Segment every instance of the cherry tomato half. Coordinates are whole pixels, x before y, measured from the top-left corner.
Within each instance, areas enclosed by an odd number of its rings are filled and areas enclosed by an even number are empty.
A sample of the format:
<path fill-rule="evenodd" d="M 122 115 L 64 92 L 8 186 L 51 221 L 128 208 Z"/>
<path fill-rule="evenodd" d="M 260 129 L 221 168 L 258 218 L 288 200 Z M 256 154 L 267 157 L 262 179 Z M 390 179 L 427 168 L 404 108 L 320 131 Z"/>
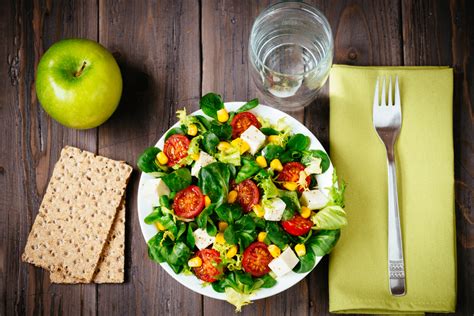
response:
<path fill-rule="evenodd" d="M 242 265 L 245 272 L 249 273 L 255 277 L 261 277 L 271 271 L 268 265 L 273 259 L 272 255 L 270 253 L 267 248 L 266 244 L 262 242 L 254 242 L 245 250 L 243 254 Z"/>
<path fill-rule="evenodd" d="M 259 202 L 260 197 L 260 193 L 256 184 L 250 179 L 247 179 L 235 186 L 234 189 L 238 193 L 237 197 L 237 201 L 241 206 L 246 213 L 250 212 L 253 206 Z"/>
<path fill-rule="evenodd" d="M 165 142 L 163 151 L 168 158 L 168 166 L 172 166 L 179 162 L 183 158 L 185 158 L 188 154 L 188 150 L 190 142 L 186 136 L 179 134 L 174 134 L 168 138 Z"/>
<path fill-rule="evenodd" d="M 222 274 L 222 270 L 217 266 L 221 261 L 220 255 L 218 251 L 213 249 L 204 249 L 197 252 L 196 255 L 200 257 L 202 261 L 202 265 L 198 267 L 193 268 L 195 275 L 200 279 L 206 282 L 213 282 L 217 281 L 217 277 Z"/>
<path fill-rule="evenodd" d="M 256 116 L 253 114 L 249 112 L 243 112 L 235 115 L 231 122 L 232 130 L 232 138 L 236 138 L 240 136 L 244 131 L 252 125 L 253 125 L 258 128 L 262 127 L 261 126 Z"/>
<path fill-rule="evenodd" d="M 205 198 L 201 191 L 199 187 L 195 185 L 190 185 L 190 186 L 178 192 L 175 197 L 173 203 L 172 207 L 176 215 L 184 218 L 191 219 L 199 215 L 204 208 L 205 204 Z"/>
<path fill-rule="evenodd" d="M 279 180 L 277 181 L 288 182 L 297 182 L 299 179 L 299 175 L 301 171 L 304 171 L 305 167 L 304 165 L 298 162 L 289 162 L 285 164 L 284 163 L 283 169 L 279 174 L 277 179 Z M 308 185 L 309 185 L 311 181 L 310 175 L 306 177 L 307 186 Z M 305 188 L 298 187 L 298 191 L 302 192 Z"/>
<path fill-rule="evenodd" d="M 291 219 L 286 221 L 282 221 L 281 224 L 286 232 L 287 232 L 292 235 L 296 236 L 300 236 L 305 234 L 308 233 L 313 225 L 313 223 L 311 220 L 303 218 L 303 217 L 297 214 Z"/>

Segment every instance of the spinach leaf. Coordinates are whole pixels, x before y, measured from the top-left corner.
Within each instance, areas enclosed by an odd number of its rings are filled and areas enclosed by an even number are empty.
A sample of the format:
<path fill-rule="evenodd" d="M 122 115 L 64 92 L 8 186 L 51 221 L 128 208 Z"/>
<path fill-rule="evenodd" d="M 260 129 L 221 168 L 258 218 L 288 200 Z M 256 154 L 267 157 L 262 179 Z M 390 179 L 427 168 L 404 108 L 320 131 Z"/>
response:
<path fill-rule="evenodd" d="M 159 232 L 153 237 L 148 241 L 148 254 L 150 259 L 157 262 L 161 263 L 165 261 L 165 257 L 162 253 L 160 243 L 163 238 L 163 232 Z"/>
<path fill-rule="evenodd" d="M 147 224 L 151 224 L 155 223 L 162 214 L 159 207 L 155 207 L 154 210 L 150 214 L 145 217 L 144 222 Z"/>
<path fill-rule="evenodd" d="M 159 198 L 159 200 L 160 206 L 165 207 L 169 209 L 171 209 L 171 203 L 170 199 L 168 195 L 161 195 Z"/>
<path fill-rule="evenodd" d="M 237 109 L 236 113 L 239 113 L 251 110 L 252 109 L 259 105 L 259 100 L 256 98 L 249 101 L 242 106 L 238 109 Z"/>
<path fill-rule="evenodd" d="M 258 279 L 263 280 L 263 285 L 262 283 L 261 288 L 270 288 L 276 285 L 277 281 L 269 274 L 267 274 Z"/>
<path fill-rule="evenodd" d="M 208 195 L 212 202 L 218 207 L 226 201 L 229 190 L 230 171 L 227 165 L 219 162 L 216 162 L 203 167 L 200 171 L 198 179 L 198 185 L 202 190 L 204 194 Z"/>
<path fill-rule="evenodd" d="M 193 233 L 193 229 L 191 224 L 189 224 L 187 230 L 186 235 L 186 239 L 187 245 L 191 248 L 189 249 L 193 249 L 195 245 L 195 239 Z"/>
<path fill-rule="evenodd" d="M 254 175 L 261 169 L 259 165 L 256 162 L 256 161 L 251 158 L 247 157 L 242 157 L 242 164 L 243 164 L 241 168 L 237 174 L 235 181 L 238 184 Z"/>
<path fill-rule="evenodd" d="M 211 122 L 205 117 L 201 115 L 195 115 L 194 117 L 198 120 L 205 129 L 208 130 L 211 128 Z"/>
<path fill-rule="evenodd" d="M 212 121 L 210 125 L 210 126 L 209 130 L 213 133 L 221 140 L 229 140 L 231 137 L 232 133 L 232 129 L 231 125 L 227 123 L 225 124 L 220 124 L 215 121 Z"/>
<path fill-rule="evenodd" d="M 165 141 L 170 137 L 175 134 L 180 134 L 185 135 L 185 131 L 180 127 L 175 127 L 171 129 L 170 129 L 165 136 Z"/>
<path fill-rule="evenodd" d="M 222 100 L 221 96 L 214 93 L 208 93 L 201 98 L 199 104 L 200 102 L 200 107 L 203 112 L 207 115 L 215 119 L 217 119 L 217 111 L 223 108 L 224 108 L 224 104 Z"/>
<path fill-rule="evenodd" d="M 285 196 L 282 196 L 281 198 L 284 202 L 286 205 L 286 207 L 282 215 L 281 221 L 286 221 L 292 219 L 294 215 L 297 210 L 294 204 L 290 198 Z"/>
<path fill-rule="evenodd" d="M 214 133 L 210 132 L 206 132 L 205 134 L 204 132 L 202 143 L 204 149 L 207 153 L 212 154 L 216 153 L 217 149 L 216 150 L 218 143 L 219 145 L 219 138 Z"/>
<path fill-rule="evenodd" d="M 167 176 L 162 177 L 162 179 L 171 191 L 176 192 L 184 189 L 190 185 L 192 180 L 190 172 L 188 168 L 181 168 L 171 173 L 166 175 Z"/>
<path fill-rule="evenodd" d="M 178 273 L 183 269 L 183 265 L 187 264 L 187 263 L 190 258 L 192 253 L 188 246 L 183 242 L 176 242 L 172 248 L 171 251 L 168 256 L 167 260 L 166 260 L 176 273 Z M 176 272 L 177 269 L 179 272 Z"/>
<path fill-rule="evenodd" d="M 214 211 L 215 206 L 216 205 L 212 204 L 207 207 L 197 216 L 196 221 L 197 224 L 199 228 L 203 229 L 207 229 L 207 223 L 210 216 Z"/>
<path fill-rule="evenodd" d="M 340 230 L 321 230 L 316 234 L 310 237 L 305 243 L 306 247 L 306 255 L 299 258 L 300 260 L 299 264 L 292 270 L 298 273 L 304 273 L 309 271 L 313 268 L 315 263 L 316 257 L 320 257 L 330 253 L 333 248 L 337 242 L 340 236 Z"/>
<path fill-rule="evenodd" d="M 217 208 L 216 209 L 216 213 L 220 220 L 227 222 L 228 224 L 232 224 L 233 223 L 243 215 L 242 207 L 238 204 L 229 204 L 225 203 L 227 204 L 223 204 Z"/>
<path fill-rule="evenodd" d="M 326 172 L 328 169 L 330 165 L 330 160 L 328 156 L 324 151 L 320 150 L 310 150 L 308 151 L 304 151 L 302 156 L 301 158 L 301 162 L 305 165 L 307 165 L 311 163 L 312 158 L 317 158 L 321 159 L 320 168 L 321 166 L 322 173 Z"/>
<path fill-rule="evenodd" d="M 281 154 L 280 153 L 279 160 L 280 160 L 282 164 L 289 162 L 296 161 L 300 161 L 302 154 L 300 151 L 296 150 L 290 149 Z"/>
<path fill-rule="evenodd" d="M 287 147 L 288 149 L 300 151 L 306 150 L 309 147 L 310 143 L 310 138 L 307 136 L 300 133 L 294 135 L 288 140 Z"/>
<path fill-rule="evenodd" d="M 144 151 L 139 157 L 137 161 L 137 165 L 139 169 L 143 172 L 148 173 L 158 172 L 162 170 L 167 170 L 167 166 L 161 166 L 157 163 L 156 159 L 156 155 L 161 151 L 159 148 L 155 147 L 150 147 L 144 150 Z"/>
<path fill-rule="evenodd" d="M 321 230 L 316 234 L 311 237 L 307 242 L 307 243 L 316 256 L 323 256 L 330 253 L 336 244 L 339 239 L 340 235 L 340 230 Z"/>
<path fill-rule="evenodd" d="M 276 130 L 270 127 L 262 127 L 260 130 L 261 132 L 267 136 L 274 135 L 278 135 L 280 134 L 279 131 Z"/>
<path fill-rule="evenodd" d="M 284 249 L 285 246 L 289 243 L 290 239 L 288 235 L 280 226 L 277 222 L 272 222 L 268 221 L 266 224 L 267 237 L 270 242 L 278 246 L 279 248 Z"/>
<path fill-rule="evenodd" d="M 182 237 L 186 230 L 186 226 L 185 222 L 181 221 L 177 221 L 176 223 L 177 229 L 176 240 L 178 240 Z"/>
<path fill-rule="evenodd" d="M 210 217 L 208 217 L 208 219 L 206 227 L 206 232 L 211 236 L 215 236 L 217 233 L 217 228 L 214 223 Z"/>
<path fill-rule="evenodd" d="M 284 151 L 283 147 L 279 146 L 280 145 L 269 144 L 262 149 L 262 154 L 266 159 L 269 162 L 274 159 L 278 158 Z"/>
<path fill-rule="evenodd" d="M 227 242 L 231 244 L 238 244 L 241 249 L 246 249 L 253 241 L 256 237 L 256 224 L 249 214 L 244 215 L 234 223 L 228 226 L 224 233 L 224 237 Z"/>
<path fill-rule="evenodd" d="M 311 271 L 314 266 L 316 257 L 315 257 L 314 253 L 310 250 L 309 252 L 307 249 L 307 253 L 303 256 L 299 257 L 299 262 L 295 267 L 293 270 L 297 273 L 303 273 Z"/>

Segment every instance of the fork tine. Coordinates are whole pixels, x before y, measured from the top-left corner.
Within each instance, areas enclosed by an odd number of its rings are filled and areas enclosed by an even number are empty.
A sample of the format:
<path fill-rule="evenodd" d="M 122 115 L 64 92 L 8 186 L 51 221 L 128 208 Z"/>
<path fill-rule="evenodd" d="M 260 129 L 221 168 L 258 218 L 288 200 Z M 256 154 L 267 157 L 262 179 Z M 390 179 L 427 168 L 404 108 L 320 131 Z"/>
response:
<path fill-rule="evenodd" d="M 386 103 L 386 91 L 385 84 L 386 86 L 385 80 L 386 82 L 386 76 L 383 77 L 382 88 L 382 92 L 381 103 L 379 103 L 383 106 L 384 106 L 388 105 Z"/>
<path fill-rule="evenodd" d="M 377 77 L 377 79 L 375 87 L 374 98 L 373 105 L 374 109 L 379 106 L 379 77 Z"/>
<path fill-rule="evenodd" d="M 389 76 L 389 81 L 388 98 L 388 104 L 389 106 L 393 106 L 392 99 L 392 76 Z"/>
<path fill-rule="evenodd" d="M 401 105 L 400 97 L 399 84 L 399 80 L 398 76 L 396 76 L 395 83 L 395 107 L 400 107 Z"/>

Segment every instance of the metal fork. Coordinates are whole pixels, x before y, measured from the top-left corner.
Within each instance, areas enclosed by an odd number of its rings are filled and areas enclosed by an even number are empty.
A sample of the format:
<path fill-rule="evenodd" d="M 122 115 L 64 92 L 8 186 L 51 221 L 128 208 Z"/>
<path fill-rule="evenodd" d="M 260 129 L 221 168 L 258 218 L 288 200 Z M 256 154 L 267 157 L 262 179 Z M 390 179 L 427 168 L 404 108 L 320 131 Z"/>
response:
<path fill-rule="evenodd" d="M 392 76 L 389 77 L 388 94 L 388 105 L 386 99 L 386 79 L 384 75 L 382 84 L 381 99 L 379 97 L 379 86 L 380 78 L 377 78 L 374 97 L 373 108 L 373 125 L 380 139 L 386 147 L 388 166 L 388 263 L 390 292 L 394 296 L 402 296 L 406 294 L 405 285 L 405 274 L 402 239 L 401 232 L 399 214 L 396 171 L 394 150 L 394 146 L 399 134 L 402 122 L 401 105 L 398 79 L 397 75 L 395 81 L 394 104 L 392 101 Z"/>

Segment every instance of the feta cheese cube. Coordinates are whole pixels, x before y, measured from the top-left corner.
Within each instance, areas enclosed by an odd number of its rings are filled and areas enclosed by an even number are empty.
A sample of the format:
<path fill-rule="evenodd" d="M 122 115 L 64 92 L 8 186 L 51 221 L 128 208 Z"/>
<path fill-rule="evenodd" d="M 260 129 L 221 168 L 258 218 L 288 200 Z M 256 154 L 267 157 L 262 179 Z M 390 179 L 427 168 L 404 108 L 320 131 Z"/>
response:
<path fill-rule="evenodd" d="M 206 230 L 201 229 L 199 228 L 193 232 L 193 235 L 195 239 L 195 243 L 196 247 L 200 250 L 207 248 L 210 245 L 214 243 L 215 237 L 211 236 L 207 234 Z"/>
<path fill-rule="evenodd" d="M 268 266 L 269 266 L 272 271 L 278 276 L 276 277 L 281 277 L 289 272 L 298 264 L 299 260 L 298 258 L 291 248 L 292 247 L 287 247 L 281 254 L 281 255 L 271 261 Z"/>
<path fill-rule="evenodd" d="M 144 194 L 143 192 L 144 198 L 144 199 L 150 202 L 152 207 L 160 205 L 159 204 L 159 197 L 162 195 L 167 195 L 171 194 L 169 189 L 162 179 L 150 179 L 145 182 L 143 188 Z"/>
<path fill-rule="evenodd" d="M 304 206 L 307 206 L 309 209 L 314 210 L 320 209 L 324 207 L 328 203 L 329 199 L 328 198 L 322 191 L 318 190 L 311 190 L 309 191 L 304 191 L 300 199 L 300 203 Z"/>
<path fill-rule="evenodd" d="M 200 151 L 199 157 L 197 161 L 195 163 L 191 170 L 191 175 L 197 177 L 201 168 L 206 166 L 214 162 L 216 162 L 216 159 L 207 153 L 203 151 Z"/>
<path fill-rule="evenodd" d="M 240 138 L 246 142 L 249 146 L 251 150 L 249 150 L 252 155 L 255 155 L 258 150 L 264 145 L 266 138 L 265 134 L 262 133 L 259 129 L 252 125 L 250 127 L 241 134 Z"/>
<path fill-rule="evenodd" d="M 263 206 L 265 211 L 264 218 L 269 221 L 280 221 L 284 212 L 286 205 L 282 199 L 278 198 L 274 198 L 270 200 L 269 199 L 269 204 Z"/>

